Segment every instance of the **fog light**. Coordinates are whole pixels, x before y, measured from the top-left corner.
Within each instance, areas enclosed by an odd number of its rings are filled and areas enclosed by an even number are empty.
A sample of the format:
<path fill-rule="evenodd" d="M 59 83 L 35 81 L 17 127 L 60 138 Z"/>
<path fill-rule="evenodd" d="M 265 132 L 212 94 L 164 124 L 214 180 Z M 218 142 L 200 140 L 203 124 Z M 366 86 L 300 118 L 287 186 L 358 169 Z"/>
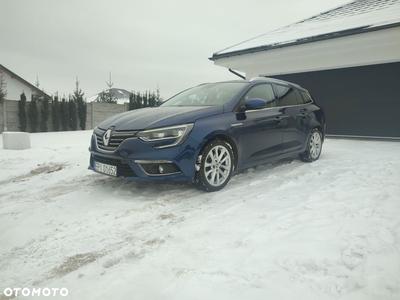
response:
<path fill-rule="evenodd" d="M 150 176 L 163 176 L 168 175 L 179 174 L 182 172 L 181 171 L 177 165 L 171 161 L 165 160 L 135 160 L 132 162 L 139 164 L 139 165 L 146 174 Z"/>

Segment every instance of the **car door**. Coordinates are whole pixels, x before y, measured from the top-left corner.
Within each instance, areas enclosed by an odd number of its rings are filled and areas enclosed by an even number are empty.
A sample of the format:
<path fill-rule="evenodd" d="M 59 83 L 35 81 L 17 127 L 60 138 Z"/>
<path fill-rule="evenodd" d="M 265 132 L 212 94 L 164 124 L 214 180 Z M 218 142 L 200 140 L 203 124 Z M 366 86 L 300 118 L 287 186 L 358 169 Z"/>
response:
<path fill-rule="evenodd" d="M 282 145 L 283 132 L 281 122 L 281 114 L 280 109 L 277 105 L 275 95 L 273 89 L 272 84 L 260 84 L 251 88 L 244 96 L 240 103 L 244 105 L 246 100 L 254 98 L 262 99 L 266 101 L 266 107 L 262 109 L 248 110 L 240 113 L 242 121 L 242 136 L 241 140 L 242 146 L 242 164 L 250 164 L 280 154 L 282 150 L 281 143 Z"/>
<path fill-rule="evenodd" d="M 282 113 L 283 140 L 282 145 L 282 153 L 288 153 L 288 152 L 300 150 L 307 136 L 308 132 L 309 114 L 308 116 L 307 106 L 297 89 L 291 86 L 290 86 L 276 84 L 274 85 L 278 99 L 277 103 Z"/>

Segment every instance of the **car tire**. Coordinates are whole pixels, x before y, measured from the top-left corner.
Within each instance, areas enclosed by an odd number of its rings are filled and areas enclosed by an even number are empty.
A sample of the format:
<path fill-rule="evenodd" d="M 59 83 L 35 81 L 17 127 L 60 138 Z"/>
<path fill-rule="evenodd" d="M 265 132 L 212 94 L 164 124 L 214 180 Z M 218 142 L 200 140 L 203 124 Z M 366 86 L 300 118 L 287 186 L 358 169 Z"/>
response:
<path fill-rule="evenodd" d="M 314 128 L 310 133 L 307 139 L 307 145 L 306 149 L 303 153 L 299 154 L 299 157 L 302 161 L 307 162 L 312 162 L 317 160 L 320 156 L 322 148 L 322 135 L 321 131 L 317 128 Z"/>
<path fill-rule="evenodd" d="M 213 192 L 218 191 L 225 187 L 229 181 L 233 172 L 234 158 L 233 152 L 231 146 L 223 140 L 219 139 L 215 139 L 208 143 L 199 157 L 199 159 L 194 177 L 193 184 L 199 189 L 209 192 Z"/>

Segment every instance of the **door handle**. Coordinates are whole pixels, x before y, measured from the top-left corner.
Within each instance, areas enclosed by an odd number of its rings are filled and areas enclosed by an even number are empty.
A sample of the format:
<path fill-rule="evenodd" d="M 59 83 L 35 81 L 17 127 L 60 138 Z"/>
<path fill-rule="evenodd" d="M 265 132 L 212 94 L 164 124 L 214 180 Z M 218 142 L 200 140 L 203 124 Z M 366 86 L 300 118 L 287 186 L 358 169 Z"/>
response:
<path fill-rule="evenodd" d="M 275 116 L 275 120 L 277 123 L 281 122 L 282 118 L 283 117 L 278 116 L 276 118 Z"/>
<path fill-rule="evenodd" d="M 304 113 L 300 113 L 296 115 L 299 116 L 303 118 L 306 118 L 307 116 L 307 114 L 303 112 Z"/>

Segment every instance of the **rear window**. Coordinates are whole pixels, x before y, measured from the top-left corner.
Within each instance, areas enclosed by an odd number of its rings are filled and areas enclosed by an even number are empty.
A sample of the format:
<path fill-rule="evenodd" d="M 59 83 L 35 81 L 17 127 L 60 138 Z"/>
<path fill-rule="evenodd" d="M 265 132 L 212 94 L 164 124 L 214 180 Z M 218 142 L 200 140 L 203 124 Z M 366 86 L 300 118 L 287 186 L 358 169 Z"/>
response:
<path fill-rule="evenodd" d="M 305 102 L 302 97 L 299 90 L 295 89 L 296 99 L 297 97 L 298 104 L 304 104 Z"/>
<path fill-rule="evenodd" d="M 307 103 L 311 103 L 312 101 L 312 100 L 309 94 L 301 90 L 300 92 L 306 104 Z"/>
<path fill-rule="evenodd" d="M 276 85 L 276 88 L 279 101 L 279 106 L 287 106 L 298 105 L 298 103 L 296 95 L 294 90 L 292 87 L 280 85 Z"/>

